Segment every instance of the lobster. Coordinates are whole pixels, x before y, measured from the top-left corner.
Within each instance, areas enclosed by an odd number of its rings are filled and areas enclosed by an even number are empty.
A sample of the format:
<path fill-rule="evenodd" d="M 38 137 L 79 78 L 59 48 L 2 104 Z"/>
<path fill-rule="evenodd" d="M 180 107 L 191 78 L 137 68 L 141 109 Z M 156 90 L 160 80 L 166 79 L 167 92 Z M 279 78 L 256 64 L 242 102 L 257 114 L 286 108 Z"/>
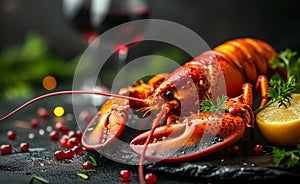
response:
<path fill-rule="evenodd" d="M 29 104 L 46 97 L 63 94 L 91 94 L 104 95 L 113 97 L 106 101 L 97 115 L 92 119 L 83 133 L 82 144 L 88 150 L 100 149 L 109 146 L 121 135 L 128 120 L 128 115 L 132 108 L 146 116 L 155 116 L 151 129 L 137 136 L 130 142 L 130 146 L 134 152 L 140 155 L 140 165 L 142 166 L 145 159 L 170 162 L 174 162 L 198 158 L 216 152 L 233 144 L 242 138 L 245 138 L 246 130 L 254 127 L 254 115 L 252 109 L 253 93 L 261 92 L 261 107 L 268 101 L 268 78 L 278 72 L 285 80 L 286 74 L 283 68 L 272 68 L 269 60 L 274 59 L 279 62 L 275 51 L 270 45 L 263 41 L 251 38 L 239 38 L 224 43 L 209 51 L 203 53 L 169 74 L 163 74 L 155 76 L 147 82 L 140 81 L 126 88 L 122 88 L 118 94 L 108 94 L 103 92 L 69 91 L 56 92 L 45 95 L 32 100 L 0 119 L 2 121 Z M 216 113 L 206 112 L 201 112 L 202 101 L 209 96 L 214 102 L 218 101 L 212 95 L 219 96 L 223 88 L 227 88 L 227 98 L 224 110 Z M 221 141 L 207 143 L 199 148 L 189 152 L 189 148 L 199 144 L 203 135 L 213 138 L 218 137 Z M 178 155 L 178 150 L 184 150 L 184 154 Z M 143 177 L 143 171 L 140 167 L 140 177 Z"/>
<path fill-rule="evenodd" d="M 154 129 L 165 121 L 166 125 L 150 131 L 144 133 L 132 140 L 131 147 L 136 153 L 141 154 L 141 144 L 146 142 L 147 135 L 151 134 L 152 139 L 151 150 L 155 147 L 160 148 L 162 144 L 165 149 L 156 149 L 167 151 L 168 147 L 171 149 L 179 148 L 184 139 L 180 140 L 180 138 L 174 139 L 175 134 L 191 136 L 195 129 L 190 130 L 187 126 L 192 123 L 181 123 L 184 122 L 191 122 L 193 118 L 198 119 L 205 119 L 208 121 L 207 113 L 198 112 L 202 102 L 206 96 L 211 96 L 212 90 L 219 97 L 218 91 L 225 87 L 228 89 L 226 95 L 230 98 L 227 103 L 228 108 L 236 110 L 227 110 L 224 116 L 229 118 L 222 119 L 226 125 L 231 118 L 231 123 L 227 127 L 235 126 L 234 121 L 242 117 L 245 126 L 240 127 L 236 131 L 240 134 L 234 133 L 231 143 L 233 143 L 240 139 L 245 134 L 244 127 L 253 127 L 253 113 L 251 109 L 253 98 L 251 93 L 261 91 L 261 101 L 260 106 L 265 105 L 268 99 L 267 95 L 268 91 L 268 78 L 278 72 L 284 79 L 286 75 L 284 68 L 271 68 L 270 59 L 277 59 L 275 50 L 270 45 L 263 41 L 251 38 L 244 38 L 228 41 L 223 44 L 218 46 L 211 51 L 207 51 L 187 63 L 170 74 L 163 74 L 155 76 L 146 83 L 142 81 L 131 86 L 120 90 L 120 95 L 143 99 L 142 101 L 113 98 L 108 100 L 102 107 L 99 113 L 99 120 L 96 124 L 92 121 L 85 130 L 83 134 L 82 144 L 88 149 L 100 149 L 109 145 L 121 134 L 128 120 L 128 115 L 131 109 L 135 109 L 146 114 L 155 110 L 158 112 L 164 110 L 164 115 L 156 114 L 162 118 L 156 118 L 157 124 L 153 123 Z M 190 156 L 184 155 L 173 158 L 160 158 L 164 161 L 181 161 L 187 159 L 195 158 L 196 153 Z M 172 143 L 168 142 L 162 137 L 166 137 L 172 132 L 177 132 L 172 134 Z M 218 150 L 228 145 L 224 142 L 216 145 L 214 149 Z M 159 156 L 146 155 L 147 158 L 157 160 Z M 200 135 L 206 129 L 206 125 L 200 128 L 197 128 L 203 130 L 195 134 Z M 226 86 L 221 85 L 224 76 Z M 157 155 L 157 150 L 152 152 Z M 255 83 L 255 89 L 251 89 Z M 234 128 L 228 131 L 232 132 Z M 209 151 L 213 152 L 211 147 Z M 198 154 L 203 155 L 200 151 Z M 178 146 L 174 146 L 177 142 Z"/>

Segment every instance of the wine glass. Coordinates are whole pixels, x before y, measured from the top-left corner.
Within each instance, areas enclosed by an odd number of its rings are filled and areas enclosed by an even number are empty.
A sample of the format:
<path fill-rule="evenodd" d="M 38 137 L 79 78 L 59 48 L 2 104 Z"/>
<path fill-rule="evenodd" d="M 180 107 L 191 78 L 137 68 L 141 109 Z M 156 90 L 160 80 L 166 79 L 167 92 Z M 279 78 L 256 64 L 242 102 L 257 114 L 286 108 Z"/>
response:
<path fill-rule="evenodd" d="M 90 43 L 101 34 L 110 29 L 121 24 L 134 20 L 143 19 L 148 17 L 149 13 L 149 8 L 147 0 L 62 0 L 62 10 L 64 18 L 78 31 L 82 34 L 85 40 Z M 120 31 L 117 36 L 121 36 L 132 37 L 133 41 L 137 38 L 142 35 L 141 31 L 134 28 L 129 28 L 126 30 Z M 116 45 L 116 48 L 119 59 L 122 60 L 126 59 L 127 54 L 128 50 L 128 46 L 122 45 Z"/>
<path fill-rule="evenodd" d="M 101 35 L 110 29 L 114 27 L 133 20 L 143 19 L 148 18 L 149 13 L 149 9 L 148 0 L 62 0 L 62 14 L 64 19 L 76 30 L 82 35 L 84 40 L 88 43 L 92 43 L 94 39 L 99 37 L 101 41 Z M 130 26 L 125 26 L 125 29 L 120 30 L 115 33 L 114 38 L 126 37 L 127 41 L 129 39 L 135 44 L 126 45 L 121 43 L 113 45 L 115 52 L 112 57 L 113 61 L 107 62 L 109 66 L 104 69 L 111 70 L 118 70 L 126 64 L 126 60 L 128 55 L 129 49 L 138 44 L 135 40 L 139 40 L 143 35 L 145 28 L 138 28 Z M 88 86 L 92 86 L 89 81 L 84 82 L 90 85 L 86 85 L 82 88 L 89 90 Z M 104 83 L 110 84 L 110 81 Z M 105 90 L 103 89 L 96 89 L 99 90 Z"/>

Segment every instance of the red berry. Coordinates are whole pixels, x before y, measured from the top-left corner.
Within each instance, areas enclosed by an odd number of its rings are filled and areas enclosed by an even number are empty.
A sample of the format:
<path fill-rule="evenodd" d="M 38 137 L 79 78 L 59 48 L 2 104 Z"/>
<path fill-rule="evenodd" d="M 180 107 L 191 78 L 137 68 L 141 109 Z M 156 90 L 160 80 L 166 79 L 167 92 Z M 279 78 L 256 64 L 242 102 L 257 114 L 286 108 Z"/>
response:
<path fill-rule="evenodd" d="M 150 184 L 153 184 L 157 182 L 157 176 L 155 174 L 151 173 L 147 173 L 145 177 L 146 182 Z"/>
<path fill-rule="evenodd" d="M 29 144 L 25 142 L 24 142 L 20 144 L 21 151 L 24 152 L 28 152 L 29 150 Z"/>
<path fill-rule="evenodd" d="M 67 142 L 67 146 L 65 147 L 69 148 L 73 148 L 74 146 L 78 146 L 80 144 L 80 140 L 76 137 L 73 137 L 69 138 Z"/>
<path fill-rule="evenodd" d="M 7 132 L 7 137 L 11 140 L 15 140 L 17 135 L 16 134 L 14 131 L 10 130 Z"/>
<path fill-rule="evenodd" d="M 93 162 L 87 161 L 83 163 L 82 166 L 84 170 L 93 169 L 94 169 L 94 165 L 91 163 Z"/>
<path fill-rule="evenodd" d="M 55 124 L 55 129 L 58 131 L 62 132 L 64 134 L 68 134 L 69 130 L 69 128 L 64 124 L 65 123 L 59 122 Z"/>
<path fill-rule="evenodd" d="M 69 137 L 68 135 L 63 135 L 60 140 L 60 143 L 62 147 L 67 147 L 67 144 Z"/>
<path fill-rule="evenodd" d="M 83 155 L 84 151 L 80 146 L 75 146 L 71 149 L 78 155 Z"/>
<path fill-rule="evenodd" d="M 131 172 L 130 171 L 125 169 L 126 170 L 121 170 L 120 173 L 121 179 L 123 182 L 127 182 L 130 181 L 131 177 Z"/>
<path fill-rule="evenodd" d="M 55 141 L 59 140 L 59 135 L 60 137 L 59 133 L 60 132 L 58 132 L 54 130 L 55 131 L 51 131 L 49 135 L 49 136 L 51 140 Z"/>
<path fill-rule="evenodd" d="M 72 130 L 73 131 L 69 131 L 68 134 L 69 137 L 76 137 L 76 132 Z"/>
<path fill-rule="evenodd" d="M 263 146 L 259 144 L 258 144 L 254 146 L 254 151 L 257 153 L 261 153 L 263 150 Z"/>
<path fill-rule="evenodd" d="M 77 130 L 76 133 L 76 137 L 80 139 L 82 138 L 82 132 L 79 130 Z"/>
<path fill-rule="evenodd" d="M 33 128 L 37 128 L 39 123 L 37 119 L 32 119 L 31 122 L 31 127 Z"/>
<path fill-rule="evenodd" d="M 61 130 L 61 128 L 64 124 L 61 122 L 57 122 L 55 125 L 55 129 L 59 131 Z"/>
<path fill-rule="evenodd" d="M 74 151 L 70 150 L 67 150 L 65 153 L 65 158 L 70 159 L 72 159 L 73 158 L 75 154 Z"/>
<path fill-rule="evenodd" d="M 239 147 L 235 145 L 231 147 L 231 151 L 234 153 L 238 154 L 240 151 Z"/>
<path fill-rule="evenodd" d="M 47 119 L 49 117 L 49 113 L 45 108 L 41 107 L 39 109 L 38 107 L 37 113 L 40 118 Z"/>
<path fill-rule="evenodd" d="M 0 149 L 3 155 L 11 154 L 12 152 L 12 146 L 8 144 L 3 144 L 5 145 L 1 145 Z"/>
<path fill-rule="evenodd" d="M 63 160 L 65 157 L 65 152 L 64 152 L 60 150 L 56 151 L 55 150 L 54 157 L 58 160 Z"/>

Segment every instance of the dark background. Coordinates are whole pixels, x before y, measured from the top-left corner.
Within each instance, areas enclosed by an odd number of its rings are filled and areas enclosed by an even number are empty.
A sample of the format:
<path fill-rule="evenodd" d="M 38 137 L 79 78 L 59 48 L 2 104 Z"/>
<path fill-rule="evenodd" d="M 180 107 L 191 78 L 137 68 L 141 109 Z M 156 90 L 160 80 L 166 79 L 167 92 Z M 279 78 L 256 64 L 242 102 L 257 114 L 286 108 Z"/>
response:
<path fill-rule="evenodd" d="M 212 48 L 228 40 L 239 37 L 254 37 L 267 41 L 278 51 L 289 48 L 300 51 L 300 36 L 299 7 L 291 0 L 254 0 L 248 1 L 234 0 L 152 0 L 148 2 L 151 10 L 149 18 L 163 19 L 173 21 L 183 25 L 198 33 Z M 26 129 L 14 126 L 15 120 L 28 121 L 36 117 L 36 109 L 42 105 L 50 109 L 61 104 L 66 105 L 67 99 L 53 97 L 36 103 L 2 123 L 0 135 L 0 144 L 9 142 L 13 144 L 13 154 L 0 157 L 0 183 L 26 183 L 30 175 L 37 175 L 46 178 L 52 183 L 121 183 L 117 173 L 124 168 L 129 168 L 133 174 L 131 183 L 138 183 L 137 168 L 123 165 L 104 158 L 93 152 L 86 152 L 84 156 L 75 158 L 72 162 L 59 162 L 54 159 L 53 152 L 60 147 L 58 143 L 49 142 L 48 133 L 40 137 L 36 130 Z M 52 52 L 67 59 L 80 55 L 86 49 L 87 44 L 82 38 L 62 17 L 60 0 L 0 0 L 0 52 L 9 47 L 23 42 L 28 34 L 34 32 L 38 33 L 49 41 Z M 232 157 L 228 163 L 220 163 L 221 157 L 213 157 L 214 162 L 194 162 L 192 170 L 189 163 L 177 164 L 147 169 L 157 173 L 160 183 L 193 183 L 210 183 L 215 180 L 220 182 L 237 183 L 257 183 L 261 179 L 263 184 L 275 180 L 281 183 L 291 179 L 299 179 L 299 168 L 294 172 L 288 172 L 280 167 L 264 167 L 266 163 L 266 157 L 251 157 L 246 162 L 240 157 Z M 81 179 L 75 174 L 81 169 L 81 165 L 91 154 L 96 157 L 99 164 L 97 172 L 87 181 Z M 3 101 L 1 105 L 0 112 L 1 116 L 23 103 L 19 101 Z M 27 153 L 20 153 L 18 145 L 22 141 L 28 141 L 32 148 L 46 147 L 41 151 L 31 151 Z M 15 130 L 18 137 L 16 141 L 7 141 L 6 132 L 11 129 Z M 253 144 L 262 143 L 257 137 L 250 142 L 248 147 L 252 149 Z M 37 137 L 31 141 L 26 135 L 33 131 Z M 54 125 L 51 119 L 38 127 L 43 128 L 49 125 Z M 248 163 L 258 163 L 257 167 L 243 167 Z M 266 155 L 268 163 L 272 161 L 271 155 Z M 72 128 L 76 125 L 74 121 L 69 121 Z M 59 88 L 69 89 L 64 83 Z M 40 85 L 39 92 L 45 94 Z M 17 73 L 12 67 L 13 76 Z M 154 47 L 153 52 L 158 49 Z M 260 167 L 260 163 L 265 164 Z M 42 78 L 37 80 L 40 82 Z"/>
<path fill-rule="evenodd" d="M 218 0 L 191 0 L 187 1 L 181 0 L 151 0 L 149 3 L 151 12 L 149 17 L 174 21 L 187 27 L 198 33 L 212 48 L 227 40 L 238 37 L 254 37 L 262 39 L 274 46 L 277 51 L 283 50 L 288 47 L 294 50 L 300 50 L 300 38 L 299 34 L 300 26 L 299 11 L 295 1 L 289 0 L 280 0 L 276 1 L 268 0 L 253 0 L 249 1 L 231 0 L 222 1 Z M 69 58 L 79 54 L 85 49 L 86 45 L 77 32 L 71 28 L 69 24 L 63 20 L 60 9 L 60 0 L 0 0 L 0 50 L 15 43 L 21 42 L 28 33 L 34 31 L 48 39 L 53 50 L 64 57 Z"/>

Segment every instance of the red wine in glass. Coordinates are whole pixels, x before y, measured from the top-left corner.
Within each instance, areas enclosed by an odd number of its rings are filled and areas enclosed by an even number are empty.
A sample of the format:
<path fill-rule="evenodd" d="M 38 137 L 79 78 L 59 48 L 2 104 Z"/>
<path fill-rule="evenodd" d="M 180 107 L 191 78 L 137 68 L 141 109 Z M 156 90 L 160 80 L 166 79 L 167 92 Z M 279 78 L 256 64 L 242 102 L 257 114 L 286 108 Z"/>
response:
<path fill-rule="evenodd" d="M 147 0 L 62 0 L 62 7 L 63 15 L 67 21 L 87 39 L 87 41 L 91 41 L 99 35 L 112 28 L 121 24 L 134 20 L 143 19 L 148 18 L 149 12 L 149 8 Z M 135 38 L 139 35 L 142 36 L 139 30 L 135 30 L 135 28 L 131 28 L 131 32 L 127 30 L 126 33 L 123 31 L 117 36 L 129 36 Z"/>
<path fill-rule="evenodd" d="M 148 18 L 149 12 L 148 0 L 62 0 L 62 10 L 63 18 L 76 30 L 83 36 L 87 43 L 91 42 L 100 35 L 100 41 L 101 39 L 101 34 L 114 27 L 130 21 Z M 143 38 L 145 27 L 141 27 L 125 26 L 125 29 L 119 30 L 112 35 L 116 40 L 123 40 L 120 38 L 125 38 L 134 44 L 126 45 L 121 42 L 112 44 L 115 50 L 115 54 L 112 57 L 112 62 L 106 62 L 102 70 L 117 72 L 126 62 L 128 50 L 139 43 L 136 40 Z M 111 82 L 103 82 L 108 84 Z"/>

